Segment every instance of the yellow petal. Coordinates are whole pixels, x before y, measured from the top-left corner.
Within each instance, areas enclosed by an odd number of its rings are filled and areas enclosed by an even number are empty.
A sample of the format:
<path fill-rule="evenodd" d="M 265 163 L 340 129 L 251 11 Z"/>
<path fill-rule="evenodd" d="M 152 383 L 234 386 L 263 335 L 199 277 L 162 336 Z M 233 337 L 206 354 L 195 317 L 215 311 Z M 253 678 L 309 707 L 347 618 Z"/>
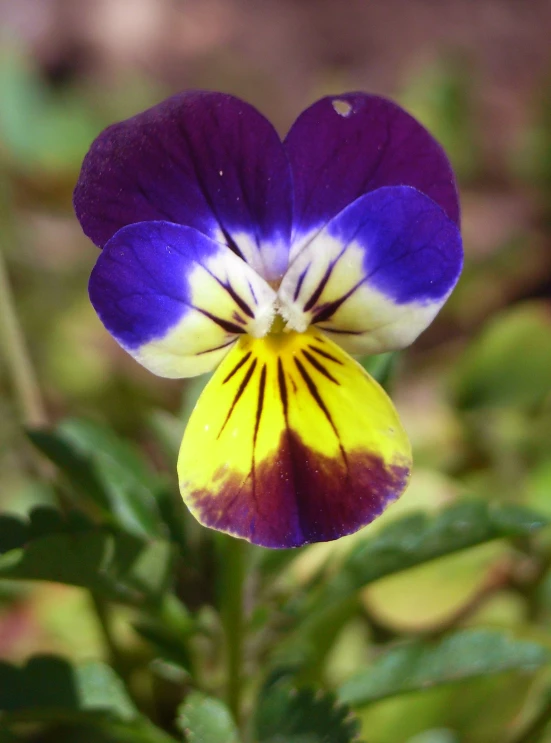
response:
<path fill-rule="evenodd" d="M 261 339 L 242 337 L 221 364 L 203 392 L 186 428 L 178 464 L 181 493 L 190 510 L 202 524 L 271 548 L 284 548 L 333 539 L 355 532 L 376 517 L 406 488 L 411 464 L 410 444 L 389 397 L 361 366 L 320 332 L 313 329 L 306 332 L 271 334 Z"/>

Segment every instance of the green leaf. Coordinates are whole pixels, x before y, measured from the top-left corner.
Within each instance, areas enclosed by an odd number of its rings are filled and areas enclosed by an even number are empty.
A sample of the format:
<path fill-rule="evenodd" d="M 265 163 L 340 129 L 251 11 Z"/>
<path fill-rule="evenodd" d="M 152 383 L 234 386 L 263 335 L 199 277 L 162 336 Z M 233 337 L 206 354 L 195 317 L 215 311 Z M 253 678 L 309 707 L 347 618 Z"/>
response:
<path fill-rule="evenodd" d="M 410 514 L 393 522 L 375 534 L 358 542 L 347 557 L 339 571 L 316 590 L 303 597 L 302 603 L 290 603 L 288 610 L 295 618 L 295 630 L 277 651 L 277 664 L 314 667 L 316 662 L 320 663 L 339 630 L 355 610 L 356 593 L 361 588 L 379 579 L 435 559 L 500 538 L 529 536 L 548 524 L 547 518 L 527 508 L 510 504 L 491 504 L 484 501 L 469 500 L 455 503 L 433 516 L 423 513 Z"/>
<path fill-rule="evenodd" d="M 518 639 L 503 631 L 484 629 L 468 629 L 451 634 L 435 642 L 418 640 L 390 649 L 377 658 L 368 669 L 357 674 L 342 685 L 338 694 L 340 700 L 355 707 L 360 706 L 389 697 L 482 676 L 509 671 L 533 672 L 551 659 L 551 652 L 535 642 Z"/>
<path fill-rule="evenodd" d="M 34 445 L 62 470 L 77 493 L 91 500 L 124 529 L 140 536 L 164 537 L 164 529 L 156 497 L 164 486 L 163 481 L 148 468 L 140 455 L 131 445 L 117 437 L 111 429 L 94 422 L 68 418 L 54 429 L 29 431 L 29 436 Z"/>
<path fill-rule="evenodd" d="M 347 706 L 341 703 L 331 694 L 309 689 L 296 689 L 283 679 L 266 687 L 260 697 L 254 720 L 258 743 L 350 743 L 358 740 L 360 725 Z"/>
<path fill-rule="evenodd" d="M 454 383 L 455 394 L 458 405 L 469 409 L 493 406 L 531 406 L 539 404 L 548 396 L 551 373 L 551 316 L 548 303 L 540 302 L 529 302 L 509 309 L 490 321 L 479 336 L 464 353 L 457 366 Z"/>
<path fill-rule="evenodd" d="M 328 596 L 346 598 L 365 585 L 392 574 L 440 557 L 499 538 L 529 536 L 548 524 L 547 517 L 516 504 L 498 504 L 475 500 L 466 500 L 452 504 L 435 515 L 420 512 L 407 515 L 391 523 L 375 534 L 357 543 L 345 560 L 341 570 L 323 589 L 325 603 Z"/>
<path fill-rule="evenodd" d="M 105 597 L 139 605 L 148 602 L 158 602 L 172 580 L 173 548 L 168 542 L 160 540 L 145 540 L 113 528 L 97 526 L 78 513 L 71 513 L 65 520 L 55 509 L 40 507 L 31 511 L 28 523 L 20 519 L 16 530 L 21 545 L 13 549 L 13 542 L 5 537 L 6 528 L 0 527 L 0 552 L 5 552 L 0 558 L 0 578 L 50 581 L 85 587 Z M 2 516 L 0 523 L 7 524 Z M 9 517 L 10 525 L 15 517 Z"/>
<path fill-rule="evenodd" d="M 473 179 L 479 173 L 483 159 L 480 147 L 476 122 L 475 99 L 473 81 L 476 76 L 469 63 L 462 55 L 446 54 L 421 69 L 416 68 L 406 88 L 400 97 L 400 102 L 436 137 L 450 157 L 461 182 Z"/>
<path fill-rule="evenodd" d="M 398 362 L 399 356 L 399 352 L 388 352 L 381 354 L 363 358 L 360 362 L 364 368 L 384 389 L 388 389 L 393 377 Z"/>
<path fill-rule="evenodd" d="M 22 668 L 0 661 L 0 711 L 9 715 L 10 720 L 32 720 L 55 719 L 78 714 L 105 717 L 109 719 L 127 722 L 138 719 L 139 714 L 126 692 L 123 683 L 109 666 L 98 662 L 87 662 L 80 665 L 72 665 L 58 656 L 34 656 Z"/>
<path fill-rule="evenodd" d="M 186 740 L 190 743 L 239 743 L 239 737 L 237 729 L 228 709 L 221 701 L 198 692 L 192 692 L 187 698 L 179 710 L 177 722 L 179 728 L 186 736 Z"/>
<path fill-rule="evenodd" d="M 53 90 L 47 87 L 41 77 L 35 61 L 14 44 L 3 44 L 0 54 L 0 97 L 3 103 L 0 113 L 0 137 L 7 147 L 7 151 L 20 168 L 36 174 L 37 170 L 54 174 L 68 169 L 75 170 L 84 155 L 89 144 L 101 127 L 101 123 L 80 90 L 76 87 L 71 89 Z"/>
<path fill-rule="evenodd" d="M 499 504 L 473 500 L 467 500 L 452 504 L 434 516 L 423 513 L 410 514 L 392 523 L 372 537 L 366 539 L 355 546 L 345 561 L 341 575 L 336 577 L 332 587 L 347 594 L 373 581 L 427 561 L 496 539 L 510 537 L 527 537 L 550 523 L 547 517 L 516 504 Z"/>
<path fill-rule="evenodd" d="M 157 615 L 148 617 L 134 622 L 134 629 L 146 640 L 154 646 L 160 658 L 169 663 L 184 669 L 189 673 L 192 667 L 192 657 L 189 647 L 189 638 L 197 631 L 196 623 L 187 611 L 184 605 L 172 594 L 167 594 L 164 598 Z"/>
<path fill-rule="evenodd" d="M 452 730 L 440 728 L 442 729 L 433 729 L 424 731 L 415 736 L 407 741 L 407 743 L 460 743 L 458 736 Z"/>

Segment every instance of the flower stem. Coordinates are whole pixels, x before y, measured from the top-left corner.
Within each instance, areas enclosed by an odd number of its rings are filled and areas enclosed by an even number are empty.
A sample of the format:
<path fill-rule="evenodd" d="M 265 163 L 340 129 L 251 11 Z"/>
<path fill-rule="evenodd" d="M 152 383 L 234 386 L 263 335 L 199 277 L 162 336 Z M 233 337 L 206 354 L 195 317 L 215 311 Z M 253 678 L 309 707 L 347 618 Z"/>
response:
<path fill-rule="evenodd" d="M 108 606 L 105 601 L 94 592 L 90 590 L 90 596 L 92 604 L 109 658 L 109 662 L 117 672 L 124 680 L 127 675 L 124 661 L 120 653 L 112 632 Z"/>
<path fill-rule="evenodd" d="M 543 740 L 543 736 L 551 721 L 551 696 L 548 692 L 548 697 L 541 710 L 532 721 L 527 728 L 522 731 L 518 737 L 511 739 L 510 743 L 538 743 Z"/>
<path fill-rule="evenodd" d="M 226 666 L 226 700 L 237 724 L 241 724 L 241 714 L 243 670 L 244 608 L 244 592 L 246 544 L 243 540 L 224 536 L 222 551 L 223 580 L 221 588 L 221 615 L 225 638 Z"/>
<path fill-rule="evenodd" d="M 3 347 L 6 361 L 11 379 L 19 404 L 23 421 L 26 425 L 37 427 L 46 424 L 46 416 L 39 389 L 18 317 L 4 257 L 4 245 L 0 243 L 0 342 Z M 0 234 L 6 244 L 9 240 L 14 241 L 16 238 L 8 187 L 0 175 Z"/>

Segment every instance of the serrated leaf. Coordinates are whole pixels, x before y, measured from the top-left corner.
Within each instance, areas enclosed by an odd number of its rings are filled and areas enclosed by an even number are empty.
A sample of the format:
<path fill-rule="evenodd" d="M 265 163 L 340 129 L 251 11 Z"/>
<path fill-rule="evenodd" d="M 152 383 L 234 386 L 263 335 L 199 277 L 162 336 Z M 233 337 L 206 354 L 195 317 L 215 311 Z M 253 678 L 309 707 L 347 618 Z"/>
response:
<path fill-rule="evenodd" d="M 31 511 L 29 521 L 19 520 L 17 530 L 20 546 L 5 552 L 0 559 L 0 578 L 27 580 L 43 580 L 84 587 L 105 597 L 136 604 L 159 601 L 162 595 L 167 589 L 172 576 L 173 548 L 169 543 L 161 540 L 144 540 L 120 530 L 95 525 L 80 514 L 71 514 L 65 519 L 55 509 L 40 507 Z M 4 538 L 0 545 L 0 551 L 11 543 Z M 9 518 L 10 525 L 14 517 Z M 3 531 L 0 527 L 0 537 Z"/>
<path fill-rule="evenodd" d="M 434 516 L 423 513 L 412 514 L 392 523 L 373 537 L 368 538 L 353 549 L 344 564 L 343 571 L 347 585 L 346 592 L 354 588 L 358 588 L 380 578 L 436 558 L 500 538 L 529 536 L 548 524 L 549 520 L 544 516 L 530 509 L 514 504 L 494 504 L 483 501 L 468 500 L 452 504 Z"/>
<path fill-rule="evenodd" d="M 276 663 L 313 667 L 321 662 L 340 628 L 354 610 L 356 593 L 361 588 L 379 579 L 441 557 L 500 538 L 529 536 L 548 524 L 548 518 L 527 508 L 513 504 L 491 504 L 484 501 L 469 500 L 455 503 L 434 515 L 423 513 L 409 514 L 393 522 L 374 535 L 367 537 L 356 544 L 337 573 L 329 579 L 316 591 L 305 597 L 301 605 L 289 608 L 295 616 L 295 632 L 279 647 Z"/>
<path fill-rule="evenodd" d="M 35 656 L 29 660 L 25 666 L 19 667 L 0 661 L 0 711 L 9 715 L 11 719 L 30 720 L 60 718 L 77 714 L 105 717 L 115 720 L 127 722 L 138 719 L 139 714 L 128 695 L 121 680 L 109 666 L 98 662 L 89 662 L 78 665 L 73 665 L 61 658 L 53 656 Z"/>
<path fill-rule="evenodd" d="M 334 695 L 309 689 L 293 689 L 285 679 L 266 687 L 260 697 L 254 719 L 257 743 L 348 743 L 357 742 L 360 728 L 359 721 L 352 715 L 348 706 L 338 702 Z"/>
<path fill-rule="evenodd" d="M 338 694 L 340 700 L 356 707 L 396 695 L 461 681 L 466 679 L 509 671 L 533 672 L 551 659 L 550 651 L 535 642 L 515 638 L 504 631 L 485 629 L 471 629 L 456 632 L 434 642 L 418 640 L 389 649 L 376 659 L 370 667 L 354 676 L 342 685 Z"/>
<path fill-rule="evenodd" d="M 76 419 L 69 419 L 60 423 L 54 430 L 31 430 L 28 435 L 35 446 L 53 462 L 62 471 L 79 494 L 91 500 L 124 529 L 140 536 L 165 536 L 156 496 L 163 486 L 162 480 L 149 469 L 140 455 L 129 443 L 122 440 L 109 428 L 91 421 Z"/>
<path fill-rule="evenodd" d="M 179 709 L 177 721 L 178 727 L 185 735 L 188 743 L 239 743 L 239 737 L 237 729 L 228 708 L 219 700 L 194 691 L 186 699 Z"/>

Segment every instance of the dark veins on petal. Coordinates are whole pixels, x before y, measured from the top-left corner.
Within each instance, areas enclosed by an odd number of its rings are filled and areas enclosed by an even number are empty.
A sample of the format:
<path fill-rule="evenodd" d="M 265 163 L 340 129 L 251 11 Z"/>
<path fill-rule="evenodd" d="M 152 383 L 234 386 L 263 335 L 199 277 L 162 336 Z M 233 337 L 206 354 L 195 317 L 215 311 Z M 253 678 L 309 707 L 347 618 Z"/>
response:
<path fill-rule="evenodd" d="M 345 453 L 338 432 L 314 379 L 302 361 L 295 357 L 295 365 L 312 398 L 323 413 L 339 443 L 341 458 L 331 458 L 311 449 L 289 425 L 289 409 L 298 386 L 279 357 L 275 370 L 265 364 L 260 367 L 249 352 L 225 377 L 223 385 L 244 367 L 244 373 L 219 434 L 224 430 L 245 390 L 252 383 L 258 384 L 257 402 L 253 438 L 253 451 L 250 474 L 246 477 L 228 474 L 225 465 L 214 476 L 214 481 L 221 483 L 222 492 L 214 494 L 206 491 L 197 491 L 191 494 L 206 525 L 248 538 L 260 545 L 273 548 L 288 548 L 319 541 L 328 541 L 352 533 L 378 516 L 403 488 L 408 475 L 407 467 L 387 467 L 381 457 L 361 450 Z M 276 374 L 277 388 L 286 425 L 274 456 L 258 463 L 256 456 L 256 445 L 261 424 L 269 378 L 272 373 Z M 339 384 L 329 369 L 309 351 L 302 351 L 305 361 L 317 372 L 335 384 Z M 308 346 L 320 358 L 339 366 L 343 363 L 313 343 Z M 324 340 L 320 337 L 315 340 L 322 344 Z"/>

